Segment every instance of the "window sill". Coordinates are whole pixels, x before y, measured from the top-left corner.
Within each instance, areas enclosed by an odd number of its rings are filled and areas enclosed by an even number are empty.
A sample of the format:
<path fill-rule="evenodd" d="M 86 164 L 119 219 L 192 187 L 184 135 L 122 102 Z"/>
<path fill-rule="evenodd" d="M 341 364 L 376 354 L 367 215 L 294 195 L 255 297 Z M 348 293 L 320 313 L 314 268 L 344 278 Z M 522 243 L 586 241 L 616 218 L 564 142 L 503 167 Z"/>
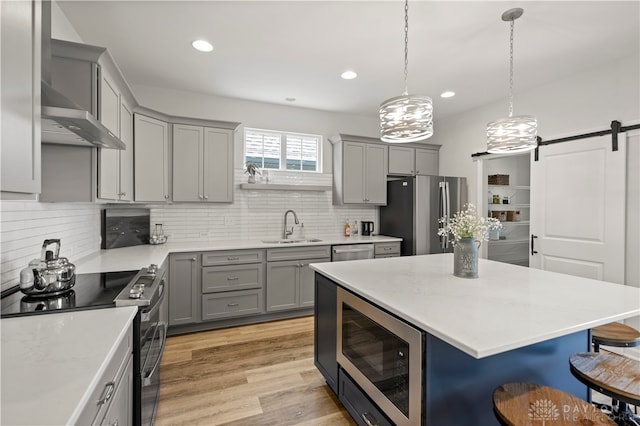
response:
<path fill-rule="evenodd" d="M 332 186 L 316 185 L 288 184 L 263 184 L 257 183 L 253 184 L 245 183 L 240 183 L 240 189 L 247 190 L 273 190 L 296 191 L 330 191 Z"/>

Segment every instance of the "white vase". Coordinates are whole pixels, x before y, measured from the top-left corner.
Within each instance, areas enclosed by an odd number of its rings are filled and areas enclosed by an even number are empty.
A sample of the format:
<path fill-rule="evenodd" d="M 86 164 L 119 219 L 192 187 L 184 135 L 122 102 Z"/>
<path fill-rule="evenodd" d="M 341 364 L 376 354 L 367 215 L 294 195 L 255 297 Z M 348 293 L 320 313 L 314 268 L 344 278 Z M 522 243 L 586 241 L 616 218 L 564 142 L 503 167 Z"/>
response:
<path fill-rule="evenodd" d="M 248 179 L 248 183 L 252 184 L 256 182 L 255 177 L 255 175 L 249 175 Z"/>

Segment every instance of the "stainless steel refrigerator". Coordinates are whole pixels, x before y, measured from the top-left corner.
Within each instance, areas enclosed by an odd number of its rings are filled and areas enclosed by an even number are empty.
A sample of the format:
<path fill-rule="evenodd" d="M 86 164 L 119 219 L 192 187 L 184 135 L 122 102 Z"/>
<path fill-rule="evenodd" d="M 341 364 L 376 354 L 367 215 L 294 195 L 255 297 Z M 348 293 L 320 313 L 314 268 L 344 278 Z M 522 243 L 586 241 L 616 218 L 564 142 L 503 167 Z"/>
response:
<path fill-rule="evenodd" d="M 417 176 L 387 180 L 387 205 L 380 208 L 380 234 L 403 238 L 401 245 L 401 252 L 402 256 L 409 255 L 432 254 L 453 251 L 451 238 L 437 236 L 438 229 L 442 226 L 439 222 L 440 217 L 451 217 L 458 211 L 462 210 L 467 202 L 467 185 L 466 178 L 458 177 L 434 176 Z"/>

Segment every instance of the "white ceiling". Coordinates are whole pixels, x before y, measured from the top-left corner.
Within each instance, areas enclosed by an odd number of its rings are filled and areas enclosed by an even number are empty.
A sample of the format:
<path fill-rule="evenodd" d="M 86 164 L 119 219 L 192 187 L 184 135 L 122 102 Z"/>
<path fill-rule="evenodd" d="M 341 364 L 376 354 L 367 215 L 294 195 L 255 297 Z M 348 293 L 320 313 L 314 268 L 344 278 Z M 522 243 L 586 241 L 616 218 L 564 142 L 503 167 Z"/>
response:
<path fill-rule="evenodd" d="M 380 101 L 403 93 L 404 1 L 235 1 L 57 1 L 63 12 L 86 43 L 107 47 L 132 85 L 147 85 L 250 100 L 375 117 Z M 508 77 L 509 24 L 501 20 L 501 13 L 512 7 L 524 7 L 524 15 L 515 22 L 515 100 L 517 113 L 517 93 L 629 55 L 638 55 L 640 50 L 640 1 L 414 1 L 409 2 L 409 92 L 433 97 L 435 119 L 502 99 L 507 109 Z M 207 54 L 195 51 L 189 44 L 196 38 L 205 38 L 214 44 L 215 51 Z M 343 81 L 339 74 L 348 68 L 360 74 L 356 80 Z M 452 89 L 458 95 L 450 99 L 440 99 L 439 93 Z M 297 98 L 295 102 L 286 102 L 287 97 Z"/>

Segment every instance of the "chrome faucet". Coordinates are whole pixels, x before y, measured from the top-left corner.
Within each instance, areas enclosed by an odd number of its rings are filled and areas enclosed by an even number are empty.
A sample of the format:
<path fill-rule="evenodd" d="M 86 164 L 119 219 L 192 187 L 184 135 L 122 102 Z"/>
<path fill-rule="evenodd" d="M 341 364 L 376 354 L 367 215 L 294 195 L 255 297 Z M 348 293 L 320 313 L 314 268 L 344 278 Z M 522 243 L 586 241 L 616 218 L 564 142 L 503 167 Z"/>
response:
<path fill-rule="evenodd" d="M 287 230 L 287 214 L 292 213 L 294 217 L 295 224 L 299 224 L 299 221 L 296 213 L 292 210 L 287 210 L 284 214 L 284 224 L 283 235 L 283 239 L 287 239 L 289 235 L 292 235 L 294 227 L 292 225 L 291 230 Z"/>

